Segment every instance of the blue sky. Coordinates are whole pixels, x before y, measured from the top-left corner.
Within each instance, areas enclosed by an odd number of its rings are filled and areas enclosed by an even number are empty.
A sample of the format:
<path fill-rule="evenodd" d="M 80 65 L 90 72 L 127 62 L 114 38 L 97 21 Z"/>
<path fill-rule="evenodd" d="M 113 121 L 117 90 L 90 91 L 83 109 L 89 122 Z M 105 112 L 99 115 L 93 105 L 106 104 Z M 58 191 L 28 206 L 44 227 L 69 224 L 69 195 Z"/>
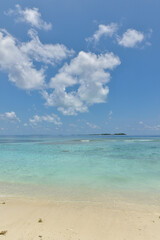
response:
<path fill-rule="evenodd" d="M 160 135 L 160 103 L 159 58 L 160 50 L 159 46 L 160 30 L 159 26 L 160 18 L 159 14 L 160 4 L 159 0 L 136 0 L 132 1 L 122 0 L 93 0 L 71 0 L 67 1 L 61 0 L 52 0 L 41 1 L 35 0 L 21 1 L 8 0 L 1 2 L 0 18 L 0 134 L 78 134 L 82 133 L 121 132 L 136 135 Z"/>

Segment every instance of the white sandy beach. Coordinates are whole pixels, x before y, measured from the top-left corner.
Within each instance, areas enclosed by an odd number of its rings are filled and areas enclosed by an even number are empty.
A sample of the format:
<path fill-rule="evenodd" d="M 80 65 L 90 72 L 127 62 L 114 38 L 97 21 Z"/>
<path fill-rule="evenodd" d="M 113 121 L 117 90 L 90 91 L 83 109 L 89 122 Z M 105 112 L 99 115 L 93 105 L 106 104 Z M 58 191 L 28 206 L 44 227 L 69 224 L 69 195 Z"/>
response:
<path fill-rule="evenodd" d="M 49 240 L 140 240 L 160 240 L 160 207 L 148 205 L 133 204 L 125 202 L 118 202 L 110 204 L 99 202 L 56 202 L 44 200 L 21 198 L 2 198 L 0 203 L 0 240 L 34 240 L 38 239 Z M 6 233 L 2 231 L 7 231 Z"/>

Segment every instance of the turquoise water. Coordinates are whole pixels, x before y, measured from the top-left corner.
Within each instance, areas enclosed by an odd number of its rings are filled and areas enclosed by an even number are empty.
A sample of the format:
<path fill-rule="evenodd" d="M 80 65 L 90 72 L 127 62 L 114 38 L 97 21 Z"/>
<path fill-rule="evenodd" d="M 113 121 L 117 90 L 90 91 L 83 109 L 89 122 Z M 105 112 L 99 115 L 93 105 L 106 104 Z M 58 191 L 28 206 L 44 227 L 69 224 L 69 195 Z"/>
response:
<path fill-rule="evenodd" d="M 160 137 L 141 137 L 119 136 L 86 136 L 54 137 L 32 137 L 28 136 L 18 137 L 0 137 L 0 194 L 47 194 L 51 195 L 62 194 L 79 196 L 78 194 L 103 196 L 112 192 L 125 193 L 147 193 L 148 195 L 160 193 Z"/>

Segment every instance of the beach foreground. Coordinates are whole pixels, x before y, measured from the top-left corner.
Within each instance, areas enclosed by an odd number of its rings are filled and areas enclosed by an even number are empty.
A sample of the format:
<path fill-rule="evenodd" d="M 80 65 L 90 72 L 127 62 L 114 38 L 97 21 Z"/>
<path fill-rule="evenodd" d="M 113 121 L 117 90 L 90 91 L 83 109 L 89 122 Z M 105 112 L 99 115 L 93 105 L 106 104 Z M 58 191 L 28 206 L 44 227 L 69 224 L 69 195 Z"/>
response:
<path fill-rule="evenodd" d="M 48 137 L 32 137 L 28 136 L 16 137 L 0 137 L 0 240 L 94 240 L 160 240 L 160 176 L 159 172 L 160 166 L 160 137 L 131 137 L 127 136 L 119 137 L 89 136 Z"/>
<path fill-rule="evenodd" d="M 148 240 L 155 239 L 159 240 L 160 232 L 160 207 L 151 205 L 143 205 L 124 202 L 111 202 L 113 204 L 101 202 L 57 202 L 49 200 L 43 200 L 23 198 L 3 198 L 0 202 L 0 239 L 11 240 L 34 240 L 38 239 L 49 240 L 106 240 L 136 240 L 141 239 Z"/>

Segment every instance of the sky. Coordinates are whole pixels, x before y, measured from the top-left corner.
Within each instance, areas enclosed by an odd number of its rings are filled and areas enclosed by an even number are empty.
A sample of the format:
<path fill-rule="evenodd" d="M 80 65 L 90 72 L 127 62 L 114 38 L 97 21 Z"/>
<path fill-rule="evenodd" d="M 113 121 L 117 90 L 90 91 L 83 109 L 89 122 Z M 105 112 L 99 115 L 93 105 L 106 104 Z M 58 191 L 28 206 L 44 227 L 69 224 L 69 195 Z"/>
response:
<path fill-rule="evenodd" d="M 86 0 L 27 0 L 6 0 L 1 3 L 0 14 L 0 135 L 11 135 L 40 134 L 51 135 L 124 132 L 130 135 L 160 135 L 160 94 L 159 61 L 160 50 L 159 46 L 160 32 L 159 24 L 160 20 L 159 10 L 160 6 L 159 0 Z"/>

